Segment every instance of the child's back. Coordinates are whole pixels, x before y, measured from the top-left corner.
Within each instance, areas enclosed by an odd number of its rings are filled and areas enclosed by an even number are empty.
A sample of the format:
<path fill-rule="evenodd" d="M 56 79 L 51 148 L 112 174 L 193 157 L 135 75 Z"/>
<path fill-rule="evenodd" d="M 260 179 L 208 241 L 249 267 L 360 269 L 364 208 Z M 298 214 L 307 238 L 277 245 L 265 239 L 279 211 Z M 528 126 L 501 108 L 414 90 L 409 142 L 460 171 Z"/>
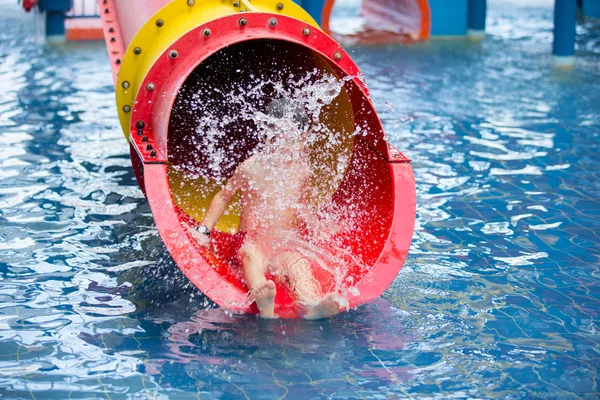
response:
<path fill-rule="evenodd" d="M 305 207 L 305 191 L 311 174 L 308 163 L 297 145 L 282 149 L 279 145 L 277 151 L 269 149 L 254 155 L 244 162 L 238 170 L 236 179 L 240 179 L 239 185 L 241 192 L 242 209 L 239 230 L 246 231 L 250 237 L 257 238 L 264 236 L 275 236 L 292 231 L 297 227 L 297 215 L 300 207 Z"/>

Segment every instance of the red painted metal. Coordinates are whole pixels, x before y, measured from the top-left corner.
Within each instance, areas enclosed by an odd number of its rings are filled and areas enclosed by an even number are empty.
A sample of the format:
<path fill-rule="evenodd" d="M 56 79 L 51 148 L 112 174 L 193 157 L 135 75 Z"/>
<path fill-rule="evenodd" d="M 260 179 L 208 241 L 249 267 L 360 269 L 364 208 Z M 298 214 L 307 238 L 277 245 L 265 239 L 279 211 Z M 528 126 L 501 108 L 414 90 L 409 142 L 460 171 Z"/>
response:
<path fill-rule="evenodd" d="M 420 33 L 419 40 L 426 40 L 430 38 L 431 32 L 431 9 L 429 4 L 429 0 L 417 0 L 421 11 L 421 21 L 422 19 L 421 29 Z"/>
<path fill-rule="evenodd" d="M 390 192 L 394 195 L 392 215 L 393 219 L 390 225 L 390 229 L 383 248 L 374 266 L 368 273 L 364 275 L 356 286 L 356 291 L 348 291 L 349 306 L 354 307 L 371 301 L 380 296 L 391 284 L 397 275 L 408 254 L 414 229 L 416 209 L 416 195 L 414 175 L 410 163 L 389 163 L 390 172 L 393 177 L 393 185 Z"/>
<path fill-rule="evenodd" d="M 143 80 L 131 111 L 130 126 L 130 140 L 132 161 L 138 182 L 148 198 L 160 235 L 177 264 L 194 285 L 219 305 L 238 311 L 257 313 L 256 307 L 249 302 L 246 289 L 235 270 L 235 261 L 222 260 L 202 247 L 189 235 L 187 228 L 197 223 L 175 204 L 169 185 L 168 166 L 176 155 L 169 154 L 170 121 L 177 96 L 186 80 L 199 65 L 218 52 L 240 43 L 268 39 L 306 48 L 328 61 L 338 75 L 352 77 L 345 85 L 357 123 L 368 134 L 356 138 L 350 167 L 333 199 L 339 205 L 351 203 L 364 212 L 353 221 L 357 228 L 338 238 L 365 266 L 350 268 L 345 279 L 349 305 L 353 307 L 380 296 L 398 273 L 407 255 L 414 227 L 415 207 L 414 177 L 408 159 L 384 140 L 383 128 L 370 100 L 367 88 L 358 77 L 359 69 L 346 52 L 329 36 L 302 21 L 282 15 L 254 12 L 243 14 L 248 23 L 244 27 L 237 24 L 241 14 L 225 16 L 194 28 L 177 39 L 156 61 Z M 127 5 L 124 0 L 101 0 L 105 29 L 115 80 L 118 69 L 117 59 L 131 40 L 133 31 L 125 31 L 120 23 L 126 19 L 132 30 L 141 26 L 149 11 L 142 14 Z M 291 294 L 283 288 L 278 288 L 276 311 L 281 317 L 298 317 Z M 221 249 L 233 240 L 222 234 Z M 277 28 L 269 26 L 270 18 L 278 18 Z M 118 3 L 120 22 L 116 18 L 114 1 Z M 212 33 L 208 38 L 201 34 L 204 29 L 210 29 Z M 152 1 L 149 10 L 160 5 L 162 1 Z M 177 50 L 177 58 L 168 56 L 172 50 Z M 146 90 L 148 83 L 153 83 L 154 90 Z M 302 32 L 307 28 L 312 31 L 307 37 Z"/>
<path fill-rule="evenodd" d="M 118 73 L 127 45 L 124 41 L 122 36 L 121 25 L 116 12 L 114 0 L 98 0 L 99 4 L 105 40 L 112 70 L 114 83 L 117 84 Z"/>
<path fill-rule="evenodd" d="M 31 9 L 38 5 L 39 1 L 40 0 L 23 0 L 23 7 L 27 12 L 31 11 Z"/>
<path fill-rule="evenodd" d="M 104 40 L 104 34 L 102 21 L 98 18 L 94 17 L 85 17 L 81 18 L 69 18 L 65 20 L 66 37 L 68 41 L 89 41 Z"/>
<path fill-rule="evenodd" d="M 204 248 L 197 243 L 189 234 L 180 217 L 180 213 L 173 202 L 169 186 L 167 168 L 167 164 L 144 164 L 144 181 L 153 183 L 146 186 L 146 195 L 150 204 L 154 218 L 160 234 L 177 264 L 186 276 L 206 295 L 220 305 L 233 310 L 247 311 L 250 305 L 247 296 L 247 292 L 224 279 L 206 260 L 209 256 Z"/>

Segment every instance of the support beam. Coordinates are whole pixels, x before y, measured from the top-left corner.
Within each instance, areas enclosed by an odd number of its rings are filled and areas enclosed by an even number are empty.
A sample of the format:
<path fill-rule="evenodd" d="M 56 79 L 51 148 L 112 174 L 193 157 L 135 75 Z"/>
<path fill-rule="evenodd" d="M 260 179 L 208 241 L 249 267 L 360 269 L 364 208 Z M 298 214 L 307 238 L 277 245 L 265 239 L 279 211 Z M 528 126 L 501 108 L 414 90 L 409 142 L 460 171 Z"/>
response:
<path fill-rule="evenodd" d="M 487 0 L 469 0 L 468 5 L 467 37 L 478 40 L 484 39 L 486 35 L 485 30 L 486 22 L 487 4 Z"/>
<path fill-rule="evenodd" d="M 582 3 L 582 11 L 585 16 L 591 18 L 600 19 L 600 0 L 583 0 Z"/>
<path fill-rule="evenodd" d="M 436 37 L 464 37 L 467 33 L 468 0 L 429 0 L 430 13 L 431 19 L 431 36 Z"/>
<path fill-rule="evenodd" d="M 39 5 L 40 11 L 45 12 L 46 16 L 46 37 L 49 42 L 59 43 L 66 41 L 66 31 L 65 27 L 66 13 L 70 10 L 71 6 L 70 0 L 40 0 Z"/>
<path fill-rule="evenodd" d="M 66 41 L 66 37 L 65 22 L 66 17 L 64 12 L 56 11 L 46 11 L 46 28 L 45 26 L 46 39 L 50 42 L 62 42 Z"/>
<path fill-rule="evenodd" d="M 553 52 L 553 64 L 558 67 L 572 67 L 575 63 L 575 56 L 574 58 L 575 43 L 577 2 L 573 0 L 556 0 L 554 12 L 554 29 Z"/>

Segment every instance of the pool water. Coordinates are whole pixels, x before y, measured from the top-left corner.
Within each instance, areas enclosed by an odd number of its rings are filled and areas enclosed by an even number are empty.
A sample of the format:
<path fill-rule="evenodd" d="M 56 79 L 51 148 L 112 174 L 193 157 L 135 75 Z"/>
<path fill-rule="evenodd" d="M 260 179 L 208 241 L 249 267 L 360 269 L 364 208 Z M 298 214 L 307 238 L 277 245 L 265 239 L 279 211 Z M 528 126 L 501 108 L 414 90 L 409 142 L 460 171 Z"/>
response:
<path fill-rule="evenodd" d="M 147 204 L 137 186 L 130 165 L 127 144 L 120 133 L 109 66 L 103 44 L 44 45 L 32 15 L 24 15 L 13 1 L 0 0 L 2 31 L 0 35 L 0 299 L 0 396 L 11 398 L 107 398 L 111 399 L 274 398 L 583 398 L 599 398 L 600 319 L 600 23 L 582 20 L 578 25 L 576 70 L 564 73 L 551 68 L 552 2 L 490 1 L 487 41 L 440 40 L 409 46 L 348 48 L 363 72 L 392 143 L 412 158 L 417 184 L 417 225 L 409 259 L 393 284 L 380 300 L 324 321 L 281 320 L 265 321 L 246 315 L 228 316 L 186 283 L 161 242 Z"/>

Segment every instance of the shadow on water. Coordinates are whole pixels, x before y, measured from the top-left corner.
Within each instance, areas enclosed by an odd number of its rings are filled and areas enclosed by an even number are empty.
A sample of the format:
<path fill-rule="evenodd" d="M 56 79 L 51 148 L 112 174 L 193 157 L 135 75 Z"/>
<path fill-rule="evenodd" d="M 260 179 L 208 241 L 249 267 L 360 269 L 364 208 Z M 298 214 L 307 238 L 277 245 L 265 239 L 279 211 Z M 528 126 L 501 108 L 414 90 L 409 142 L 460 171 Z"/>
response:
<path fill-rule="evenodd" d="M 160 315 L 176 310 L 177 314 L 191 315 L 195 310 L 205 307 L 215 307 L 215 305 L 186 278 L 163 245 L 156 262 L 136 268 L 132 268 L 115 274 L 120 292 L 123 297 L 136 305 L 136 314 L 143 316 L 147 314 Z"/>

